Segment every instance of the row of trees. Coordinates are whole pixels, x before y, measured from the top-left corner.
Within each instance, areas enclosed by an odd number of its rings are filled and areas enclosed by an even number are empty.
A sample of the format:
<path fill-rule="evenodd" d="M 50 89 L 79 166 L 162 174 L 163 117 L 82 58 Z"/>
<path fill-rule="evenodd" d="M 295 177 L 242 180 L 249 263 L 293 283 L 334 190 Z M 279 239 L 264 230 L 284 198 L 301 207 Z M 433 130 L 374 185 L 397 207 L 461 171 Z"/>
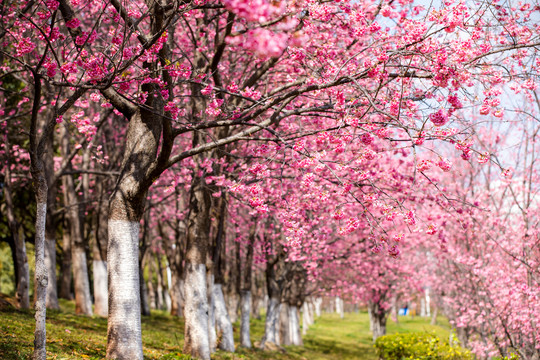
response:
<path fill-rule="evenodd" d="M 251 292 L 265 283 L 268 302 L 264 343 L 275 342 L 279 304 L 286 304 L 291 343 L 298 339 L 298 310 L 308 295 L 324 291 L 368 302 L 377 332 L 382 334 L 389 300 L 406 294 L 418 269 L 394 258 L 427 258 L 426 251 L 419 251 L 422 234 L 441 236 L 443 228 L 455 223 L 434 209 L 474 214 L 465 186 L 445 176 L 456 149 L 464 160 L 490 161 L 492 149 L 482 149 L 486 136 L 479 132 L 475 108 L 484 119 L 499 119 L 514 110 L 528 111 L 520 105 L 501 103 L 503 89 L 512 89 L 532 99 L 535 95 L 538 6 L 509 7 L 490 2 L 475 4 L 447 1 L 439 8 L 424 7 L 408 1 L 354 2 L 176 1 L 52 0 L 3 2 L 0 30 L 1 57 L 4 200 L 17 271 L 17 297 L 22 307 L 29 306 L 25 235 L 35 230 L 36 360 L 45 358 L 45 306 L 57 307 L 56 248 L 62 248 L 61 296 L 69 296 L 72 271 L 77 313 L 93 313 L 88 257 L 91 252 L 95 313 L 108 316 L 107 358 L 136 359 L 143 358 L 140 326 L 142 274 L 150 254 L 159 254 L 170 267 L 172 310 L 185 316 L 185 353 L 207 360 L 216 345 L 216 328 L 222 335 L 221 347 L 233 351 L 231 324 L 226 315 L 223 289 L 241 304 L 243 324 L 247 324 Z M 32 178 L 37 208 L 33 230 L 26 222 L 28 173 Z M 523 343 L 526 354 L 537 351 L 522 339 L 498 345 L 502 352 Z M 249 345 L 249 333 L 243 325 L 243 345 Z M 460 293 L 440 288 L 440 296 Z M 451 262 L 460 257 L 439 255 Z M 161 274 L 162 259 L 154 271 Z M 534 143 L 535 132 L 525 137 Z M 445 178 L 454 185 L 440 185 Z"/>

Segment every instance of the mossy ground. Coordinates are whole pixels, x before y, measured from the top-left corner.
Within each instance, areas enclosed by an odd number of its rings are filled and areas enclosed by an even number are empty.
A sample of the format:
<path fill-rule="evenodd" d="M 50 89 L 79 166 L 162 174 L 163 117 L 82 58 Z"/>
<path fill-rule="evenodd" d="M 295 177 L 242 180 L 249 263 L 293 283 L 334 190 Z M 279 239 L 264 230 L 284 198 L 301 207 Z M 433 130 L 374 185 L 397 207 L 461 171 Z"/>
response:
<path fill-rule="evenodd" d="M 219 352 L 212 358 L 223 360 L 228 359 L 316 360 L 377 359 L 371 340 L 367 313 L 350 313 L 342 320 L 337 314 L 324 314 L 309 330 L 304 339 L 304 347 L 287 347 L 278 351 L 267 351 L 240 349 L 234 354 Z M 107 323 L 104 318 L 78 316 L 74 314 L 74 306 L 72 302 L 61 301 L 62 311 L 47 311 L 47 347 L 48 359 L 101 359 L 105 357 Z M 144 355 L 146 359 L 191 359 L 181 353 L 183 342 L 183 320 L 169 316 L 163 312 L 153 312 L 152 317 L 142 317 Z M 0 356 L 1 360 L 28 359 L 33 349 L 33 340 L 34 320 L 32 311 L 5 310 L 0 312 Z M 428 319 L 420 318 L 400 317 L 398 325 L 389 319 L 388 326 L 389 333 L 427 330 L 434 331 L 441 337 L 449 337 L 449 324 L 440 318 L 440 326 L 431 326 Z M 264 320 L 252 320 L 252 341 L 260 341 L 264 328 Z M 239 326 L 235 323 L 234 329 L 237 342 Z"/>

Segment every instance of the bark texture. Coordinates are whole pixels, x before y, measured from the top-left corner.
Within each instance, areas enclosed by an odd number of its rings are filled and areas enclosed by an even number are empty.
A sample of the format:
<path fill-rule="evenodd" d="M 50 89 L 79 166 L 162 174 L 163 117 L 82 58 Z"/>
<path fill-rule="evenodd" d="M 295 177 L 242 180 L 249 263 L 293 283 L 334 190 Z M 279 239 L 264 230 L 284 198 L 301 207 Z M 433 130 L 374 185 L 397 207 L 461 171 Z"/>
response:
<path fill-rule="evenodd" d="M 209 310 L 206 275 L 206 267 L 209 243 L 209 227 L 210 209 L 212 201 L 211 196 L 205 186 L 204 177 L 194 175 L 192 180 L 187 227 L 187 243 L 185 265 L 185 304 L 184 308 L 185 324 L 185 339 L 184 352 L 189 354 L 193 357 L 205 360 L 210 359 L 209 322 Z"/>
<path fill-rule="evenodd" d="M 192 354 L 191 356 L 205 360 L 210 360 L 210 347 L 208 333 L 208 310 L 206 276 L 206 267 L 204 263 L 194 264 L 190 262 L 186 263 L 185 295 L 186 301 L 184 309 L 185 323 L 185 340 L 184 353 Z"/>
<path fill-rule="evenodd" d="M 36 286 L 35 317 L 36 324 L 34 336 L 34 347 L 33 360 L 46 360 L 46 301 L 48 278 L 48 271 L 45 259 L 45 231 L 47 211 L 47 202 L 39 202 L 40 198 L 47 198 L 42 193 L 40 197 L 39 192 L 43 192 L 43 189 L 38 189 L 38 198 L 36 218 L 35 259 L 35 282 Z M 44 184 L 40 184 L 42 188 Z M 45 191 L 46 193 L 46 184 Z"/>
<path fill-rule="evenodd" d="M 107 355 L 108 359 L 136 360 L 143 359 L 140 313 L 139 268 L 138 257 L 139 226 L 138 222 L 119 220 L 109 220 L 108 268 L 109 290 L 109 305 Z"/>

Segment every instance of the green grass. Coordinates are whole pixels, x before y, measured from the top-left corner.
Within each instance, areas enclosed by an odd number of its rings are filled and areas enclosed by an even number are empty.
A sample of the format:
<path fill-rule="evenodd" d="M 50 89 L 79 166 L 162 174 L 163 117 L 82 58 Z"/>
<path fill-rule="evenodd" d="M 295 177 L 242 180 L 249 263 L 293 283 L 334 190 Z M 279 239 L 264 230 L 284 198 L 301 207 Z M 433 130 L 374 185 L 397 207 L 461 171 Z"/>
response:
<path fill-rule="evenodd" d="M 377 359 L 371 340 L 367 313 L 350 313 L 341 320 L 337 314 L 323 314 L 309 330 L 304 339 L 304 347 L 286 347 L 277 351 L 267 351 L 240 349 L 234 354 L 217 352 L 213 358 L 221 360 L 229 359 L 316 360 L 331 359 L 335 360 L 358 359 L 373 360 Z M 107 326 L 106 319 L 74 315 L 74 306 L 72 302 L 61 301 L 61 311 L 47 311 L 47 349 L 48 359 L 102 359 L 105 355 Z M 152 317 L 142 317 L 144 357 L 148 359 L 190 359 L 180 353 L 183 346 L 183 320 L 172 317 L 163 312 L 153 312 Z M 0 312 L 0 352 L 2 360 L 21 359 L 28 359 L 33 349 L 34 320 L 32 311 L 9 310 Z M 440 318 L 440 326 L 431 326 L 428 319 L 404 317 L 400 317 L 399 324 L 388 321 L 388 333 L 415 331 L 435 331 L 440 337 L 448 338 L 450 329 L 447 322 Z M 264 320 L 252 320 L 252 341 L 260 341 L 264 331 Z M 238 342 L 239 325 L 234 325 L 235 340 Z"/>

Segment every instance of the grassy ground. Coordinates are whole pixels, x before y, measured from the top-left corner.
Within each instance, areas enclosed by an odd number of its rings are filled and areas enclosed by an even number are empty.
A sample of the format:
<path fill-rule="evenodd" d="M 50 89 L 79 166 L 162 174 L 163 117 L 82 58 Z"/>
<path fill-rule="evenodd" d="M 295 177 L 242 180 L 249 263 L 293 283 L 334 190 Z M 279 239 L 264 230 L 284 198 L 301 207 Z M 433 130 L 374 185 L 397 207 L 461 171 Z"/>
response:
<path fill-rule="evenodd" d="M 368 315 L 364 313 L 351 313 L 341 319 L 335 314 L 324 314 L 309 330 L 304 339 L 304 347 L 287 347 L 278 351 L 267 351 L 240 349 L 234 354 L 219 352 L 213 358 L 221 360 L 229 359 L 316 360 L 376 359 L 369 331 Z M 105 318 L 75 316 L 73 303 L 61 302 L 62 311 L 47 311 L 47 347 L 48 359 L 102 359 L 105 355 L 107 323 Z M 173 318 L 162 312 L 154 312 L 152 317 L 142 317 L 144 355 L 146 359 L 190 359 L 181 354 L 183 343 L 183 319 Z M 31 311 L 0 310 L 0 356 L 1 360 L 28 359 L 32 351 L 34 319 Z M 427 330 L 436 332 L 442 337 L 448 337 L 449 329 L 447 322 L 441 319 L 441 326 L 430 326 L 428 320 L 419 318 L 401 317 L 397 325 L 389 319 L 388 328 L 389 333 Z M 264 324 L 262 320 L 253 320 L 252 325 L 252 341 L 259 341 L 264 331 Z M 239 327 L 236 323 L 234 329 L 237 342 Z"/>

